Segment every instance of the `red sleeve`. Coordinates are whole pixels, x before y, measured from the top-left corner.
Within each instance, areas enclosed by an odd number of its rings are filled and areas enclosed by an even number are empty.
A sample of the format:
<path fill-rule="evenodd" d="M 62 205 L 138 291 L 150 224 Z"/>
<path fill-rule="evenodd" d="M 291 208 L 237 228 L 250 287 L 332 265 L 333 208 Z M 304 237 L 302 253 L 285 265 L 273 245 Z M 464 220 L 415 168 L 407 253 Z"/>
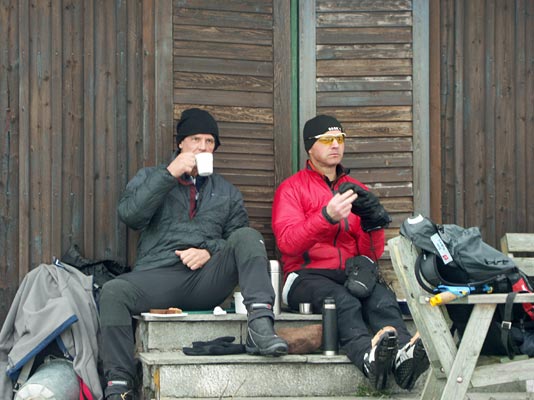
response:
<path fill-rule="evenodd" d="M 301 254 L 309 249 L 315 244 L 322 241 L 326 232 L 331 231 L 336 231 L 338 228 L 338 224 L 332 224 L 326 220 L 320 209 L 311 215 L 307 215 L 303 203 L 307 194 L 302 193 L 302 189 L 291 184 L 291 181 L 285 181 L 280 185 L 275 194 L 272 212 L 272 218 L 273 232 L 277 242 L 278 247 L 282 253 L 292 256 Z"/>

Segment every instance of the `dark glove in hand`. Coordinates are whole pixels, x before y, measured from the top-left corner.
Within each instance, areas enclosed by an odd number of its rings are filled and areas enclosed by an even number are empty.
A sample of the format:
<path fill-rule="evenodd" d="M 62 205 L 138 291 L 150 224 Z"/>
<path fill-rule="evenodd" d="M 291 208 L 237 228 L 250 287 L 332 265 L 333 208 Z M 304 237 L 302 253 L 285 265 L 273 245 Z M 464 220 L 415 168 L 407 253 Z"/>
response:
<path fill-rule="evenodd" d="M 231 336 L 223 336 L 210 341 L 196 341 L 192 343 L 192 347 L 184 347 L 183 350 L 184 354 L 193 356 L 204 355 L 218 355 L 241 354 L 246 352 L 244 344 L 234 344 L 235 337 Z"/>
<path fill-rule="evenodd" d="M 360 299 L 368 297 L 372 292 L 376 284 L 378 277 L 377 265 L 369 258 L 365 256 L 357 256 L 348 259 L 346 262 L 346 267 L 345 271 L 347 278 L 344 285 L 352 295 Z"/>
<path fill-rule="evenodd" d="M 367 232 L 387 227 L 391 221 L 390 216 L 381 204 L 378 198 L 374 194 L 351 182 L 344 182 L 339 187 L 339 192 L 343 193 L 350 189 L 351 189 L 358 194 L 358 198 L 353 202 L 352 211 L 356 215 L 360 216 L 361 220 L 362 229 Z"/>

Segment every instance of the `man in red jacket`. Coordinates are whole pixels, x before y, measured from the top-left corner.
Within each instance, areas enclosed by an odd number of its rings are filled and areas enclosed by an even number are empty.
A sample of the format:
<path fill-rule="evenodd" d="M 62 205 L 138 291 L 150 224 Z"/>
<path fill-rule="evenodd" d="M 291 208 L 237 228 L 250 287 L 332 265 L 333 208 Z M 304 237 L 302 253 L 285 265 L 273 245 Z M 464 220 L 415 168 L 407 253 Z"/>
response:
<path fill-rule="evenodd" d="M 314 311 L 320 314 L 325 297 L 333 297 L 336 304 L 339 343 L 353 363 L 365 373 L 373 387 L 380 390 L 386 387 L 388 376 L 392 371 L 398 385 L 405 389 L 412 389 L 417 379 L 430 365 L 419 335 L 411 336 L 404 322 L 395 295 L 379 278 L 377 261 L 384 252 L 384 229 L 392 220 L 375 195 L 363 184 L 348 175 L 348 171 L 341 164 L 344 151 L 345 133 L 337 118 L 321 114 L 306 122 L 304 129 L 304 144 L 309 157 L 305 168 L 282 182 L 275 194 L 272 217 L 273 229 L 282 258 L 285 282 L 282 299 L 293 310 L 299 310 L 299 303 L 311 303 Z"/>

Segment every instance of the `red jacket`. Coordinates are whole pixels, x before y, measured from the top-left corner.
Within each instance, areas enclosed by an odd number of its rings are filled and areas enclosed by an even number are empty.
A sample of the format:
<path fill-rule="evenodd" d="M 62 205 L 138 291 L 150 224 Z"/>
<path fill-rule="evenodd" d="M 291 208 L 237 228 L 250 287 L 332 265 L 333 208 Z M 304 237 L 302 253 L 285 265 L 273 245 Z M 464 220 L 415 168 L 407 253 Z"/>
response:
<path fill-rule="evenodd" d="M 323 214 L 323 209 L 330 200 L 341 183 L 349 181 L 355 183 L 368 190 L 366 186 L 346 174 L 345 170 L 339 167 L 338 178 L 330 184 L 326 177 L 317 171 L 308 163 L 306 168 L 298 172 L 281 183 L 275 194 L 272 212 L 272 223 L 277 245 L 282 254 L 283 271 L 285 278 L 291 272 L 304 268 L 339 269 L 344 269 L 346 260 L 351 257 L 358 255 L 365 255 L 376 261 L 384 252 L 384 230 L 382 229 L 367 233 L 362 230 L 360 223 L 360 217 L 351 213 L 349 217 L 335 224 L 330 223 Z"/>

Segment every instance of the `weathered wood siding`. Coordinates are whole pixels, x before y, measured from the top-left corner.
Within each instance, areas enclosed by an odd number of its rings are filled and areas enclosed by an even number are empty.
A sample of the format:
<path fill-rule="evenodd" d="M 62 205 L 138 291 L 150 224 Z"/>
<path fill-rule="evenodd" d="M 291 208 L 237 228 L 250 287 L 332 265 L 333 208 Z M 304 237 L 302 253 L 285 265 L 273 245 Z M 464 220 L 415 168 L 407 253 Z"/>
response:
<path fill-rule="evenodd" d="M 175 0 L 173 14 L 173 49 L 174 117 L 176 122 L 185 108 L 199 107 L 210 111 L 219 122 L 221 145 L 215 154 L 214 168 L 242 191 L 252 226 L 263 233 L 270 257 L 274 256 L 275 245 L 270 222 L 271 206 L 275 187 L 291 173 L 291 95 L 290 72 L 291 61 L 290 44 L 290 1 L 252 0 L 215 1 L 201 0 Z"/>
<path fill-rule="evenodd" d="M 442 216 L 443 222 L 469 226 L 479 226 L 486 241 L 496 247 L 505 232 L 534 232 L 534 39 L 534 0 L 483 1 L 479 0 L 461 1 L 444 0 L 440 2 L 441 54 L 441 82 Z"/>
<path fill-rule="evenodd" d="M 344 165 L 351 169 L 351 175 L 368 185 L 381 199 L 394 218 L 388 237 L 397 232 L 400 222 L 413 211 L 412 137 L 413 133 L 412 114 L 412 4 L 410 0 L 388 1 L 345 1 L 317 0 L 315 7 L 315 45 L 313 57 L 305 60 L 301 69 L 310 63 L 315 63 L 316 72 L 312 86 L 315 90 L 315 113 L 334 115 L 339 119 L 348 135 L 345 147 Z M 311 17 L 301 15 L 301 24 Z M 306 106 L 308 94 L 300 99 Z"/>
<path fill-rule="evenodd" d="M 172 71 L 172 5 L 171 1 L 37 0 L 5 0 L 0 3 L 0 130 L 0 315 L 3 319 L 20 281 L 28 271 L 43 262 L 51 262 L 53 256 L 60 256 L 75 242 L 87 258 L 111 258 L 129 265 L 135 249 L 135 238 L 118 219 L 116 211 L 117 202 L 127 182 L 140 167 L 166 160 L 172 150 Z"/>
<path fill-rule="evenodd" d="M 373 192 L 377 194 L 394 219 L 386 234 L 388 238 L 397 234 L 401 222 L 414 211 L 413 109 L 413 19 L 412 0 L 345 1 L 317 0 L 300 3 L 300 73 L 300 107 L 301 129 L 306 120 L 317 114 L 329 114 L 337 117 L 343 125 L 347 135 L 343 165 L 351 169 L 351 176 L 368 185 Z M 396 280 L 388 261 L 384 260 L 382 268 L 383 273 L 388 281 Z M 302 163 L 307 157 L 306 153 L 301 153 Z"/>

